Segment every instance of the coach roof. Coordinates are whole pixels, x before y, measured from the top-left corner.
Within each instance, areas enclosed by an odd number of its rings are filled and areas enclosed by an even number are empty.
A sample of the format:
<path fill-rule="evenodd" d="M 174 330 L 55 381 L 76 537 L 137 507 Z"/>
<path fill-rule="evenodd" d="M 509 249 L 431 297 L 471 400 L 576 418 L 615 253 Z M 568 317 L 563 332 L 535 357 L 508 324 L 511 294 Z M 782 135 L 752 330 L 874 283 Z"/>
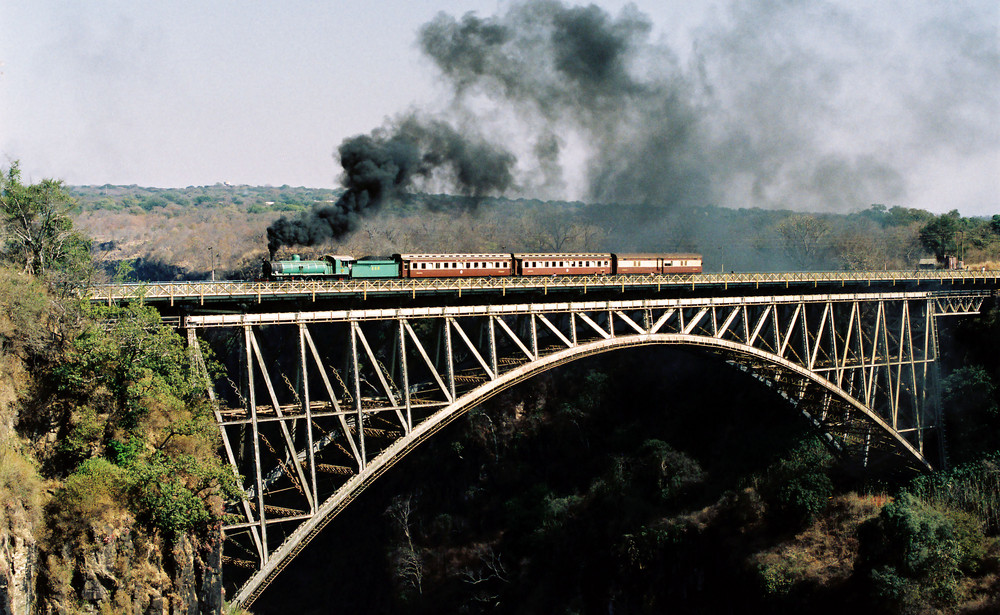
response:
<path fill-rule="evenodd" d="M 515 259 L 522 259 L 526 258 L 547 260 L 586 259 L 592 260 L 599 259 L 606 259 L 611 257 L 611 253 L 516 253 L 513 255 Z"/>
<path fill-rule="evenodd" d="M 448 260 L 492 259 L 490 260 L 501 259 L 509 259 L 511 255 L 508 253 L 460 253 L 458 254 L 401 254 L 395 255 L 404 260 L 418 260 L 425 259 Z"/>
<path fill-rule="evenodd" d="M 699 254 L 691 253 L 617 253 L 616 256 L 619 259 L 651 259 L 655 258 L 672 259 L 699 259 L 703 256 Z"/>

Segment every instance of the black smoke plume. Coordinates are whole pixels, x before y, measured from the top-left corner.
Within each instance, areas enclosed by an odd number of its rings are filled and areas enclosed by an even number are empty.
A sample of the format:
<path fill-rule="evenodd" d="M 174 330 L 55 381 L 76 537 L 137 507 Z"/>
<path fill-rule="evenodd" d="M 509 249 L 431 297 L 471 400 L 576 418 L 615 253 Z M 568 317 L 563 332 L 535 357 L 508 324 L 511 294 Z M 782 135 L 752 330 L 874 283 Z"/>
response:
<path fill-rule="evenodd" d="M 513 5 L 505 15 L 485 19 L 469 13 L 458 19 L 442 13 L 420 30 L 421 48 L 451 83 L 457 101 L 484 95 L 496 102 L 512 106 L 519 118 L 536 127 L 533 153 L 543 188 L 562 184 L 558 166 L 560 135 L 579 134 L 590 149 L 588 164 L 588 201 L 643 203 L 655 200 L 681 205 L 702 204 L 710 200 L 710 171 L 705 162 L 708 146 L 701 121 L 697 88 L 685 80 L 674 56 L 665 49 L 649 44 L 652 22 L 632 6 L 614 17 L 595 5 L 576 7 L 552 0 L 537 0 Z M 654 71 L 643 73 L 643 64 L 655 66 Z"/>
<path fill-rule="evenodd" d="M 925 3 L 924 11 L 879 21 L 874 10 L 846 8 L 836 1 L 731 2 L 693 32 L 692 48 L 682 60 L 667 39 L 652 40 L 652 22 L 632 4 L 614 16 L 595 5 L 571 6 L 559 0 L 527 0 L 508 3 L 506 11 L 493 16 L 440 14 L 420 30 L 420 46 L 452 86 L 456 104 L 475 109 L 484 98 L 511 112 L 535 138 L 533 155 L 541 181 L 533 190 L 560 184 L 554 161 L 561 153 L 552 147 L 574 135 L 585 151 L 586 201 L 646 204 L 663 208 L 709 204 L 842 212 L 875 202 L 899 202 L 937 160 L 961 151 L 974 163 L 997 148 L 1000 68 L 996 44 L 996 4 L 979 0 L 959 0 L 957 6 Z"/>
<path fill-rule="evenodd" d="M 343 170 L 342 182 L 346 190 L 334 205 L 318 207 L 295 218 L 282 217 L 267 228 L 268 248 L 271 259 L 281 246 L 302 245 L 309 246 L 344 237 L 356 228 L 360 217 L 372 213 L 395 194 L 412 188 L 419 182 L 437 181 L 445 184 L 461 194 L 477 197 L 504 192 L 514 184 L 512 169 L 516 161 L 514 155 L 504 149 L 491 144 L 481 137 L 464 135 L 443 120 L 424 121 L 411 114 L 395 125 L 345 140 L 337 150 Z"/>

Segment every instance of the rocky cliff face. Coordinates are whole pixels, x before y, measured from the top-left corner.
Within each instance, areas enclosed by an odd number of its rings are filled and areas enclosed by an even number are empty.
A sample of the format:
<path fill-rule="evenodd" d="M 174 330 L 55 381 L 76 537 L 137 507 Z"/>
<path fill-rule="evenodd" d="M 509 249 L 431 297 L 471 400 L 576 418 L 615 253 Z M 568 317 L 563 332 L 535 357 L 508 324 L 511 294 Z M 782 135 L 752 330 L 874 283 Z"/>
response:
<path fill-rule="evenodd" d="M 0 615 L 31 615 L 35 593 L 34 588 L 37 575 L 38 549 L 33 539 L 8 532 L 0 536 Z"/>
<path fill-rule="evenodd" d="M 47 615 L 70 613 L 112 612 L 133 615 L 220 615 L 222 608 L 221 563 L 221 538 L 217 531 L 206 537 L 180 536 L 172 540 L 159 535 L 147 536 L 124 524 L 102 524 L 92 526 L 88 541 L 78 544 L 54 545 L 51 553 L 46 553 L 46 565 L 39 584 L 43 597 L 38 612 Z"/>
<path fill-rule="evenodd" d="M 112 612 L 133 615 L 220 615 L 223 608 L 221 574 L 221 538 L 217 531 L 206 537 L 181 536 L 174 540 L 140 534 L 125 525 L 104 524 L 91 526 L 87 541 L 42 547 L 26 530 L 31 528 L 18 513 L 18 503 L 3 503 L 8 525 L 0 535 L 0 615 L 45 615 Z"/>

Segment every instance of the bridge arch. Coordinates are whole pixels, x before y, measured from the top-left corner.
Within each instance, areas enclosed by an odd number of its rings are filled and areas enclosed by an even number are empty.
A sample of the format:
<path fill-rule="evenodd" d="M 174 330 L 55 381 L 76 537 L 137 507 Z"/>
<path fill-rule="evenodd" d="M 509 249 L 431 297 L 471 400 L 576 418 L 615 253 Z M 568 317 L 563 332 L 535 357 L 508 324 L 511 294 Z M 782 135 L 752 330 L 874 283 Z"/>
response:
<path fill-rule="evenodd" d="M 551 369 L 587 357 L 634 347 L 665 345 L 693 348 L 713 354 L 744 369 L 775 389 L 823 431 L 829 445 L 841 459 L 865 465 L 880 459 L 919 470 L 931 467 L 919 450 L 875 412 L 830 380 L 777 354 L 729 340 L 682 333 L 646 333 L 617 336 L 585 342 L 537 358 L 465 392 L 412 428 L 407 434 L 391 443 L 341 486 L 271 554 L 266 563 L 239 590 L 233 599 L 237 603 L 248 607 L 293 558 L 329 523 L 369 486 L 413 450 L 471 409 L 506 390 Z"/>
<path fill-rule="evenodd" d="M 800 410 L 827 436 L 828 443 L 841 458 L 865 467 L 891 466 L 917 472 L 930 467 L 924 455 L 930 444 L 941 445 L 936 404 L 937 316 L 977 313 L 990 291 L 788 292 L 784 294 L 740 294 L 727 291 L 725 284 L 711 296 L 692 296 L 691 291 L 627 296 L 602 291 L 592 300 L 585 282 L 576 301 L 546 302 L 547 288 L 533 296 L 536 302 L 512 303 L 501 294 L 494 303 L 469 304 L 456 297 L 410 303 L 414 296 L 373 308 L 302 312 L 201 314 L 183 318 L 195 357 L 199 357 L 197 331 L 214 328 L 242 331 L 238 371 L 219 382 L 236 395 L 214 405 L 225 454 L 237 473 L 246 477 L 245 494 L 225 520 L 226 544 L 223 560 L 232 575 L 235 602 L 248 606 L 304 545 L 371 483 L 422 442 L 475 405 L 538 373 L 583 357 L 635 346 L 670 345 L 691 347 L 715 355 L 762 381 Z M 270 342 L 261 349 L 255 329 Z M 331 364 L 343 365 L 343 378 Z"/>

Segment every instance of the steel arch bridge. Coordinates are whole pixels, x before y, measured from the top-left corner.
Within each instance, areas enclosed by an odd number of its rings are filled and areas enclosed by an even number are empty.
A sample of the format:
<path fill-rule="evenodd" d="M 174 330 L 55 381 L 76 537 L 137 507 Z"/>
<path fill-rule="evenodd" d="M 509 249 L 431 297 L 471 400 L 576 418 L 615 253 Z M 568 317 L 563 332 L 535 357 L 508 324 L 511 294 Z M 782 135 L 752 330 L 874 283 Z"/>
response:
<path fill-rule="evenodd" d="M 990 291 L 938 291 L 612 300 L 188 316 L 182 322 L 197 363 L 204 369 L 199 334 L 240 346 L 239 360 L 221 381 L 208 386 L 228 461 L 245 480 L 243 501 L 232 504 L 224 526 L 227 585 L 238 588 L 232 600 L 247 607 L 312 538 L 371 483 L 414 448 L 475 405 L 534 375 L 579 358 L 629 347 L 663 344 L 698 348 L 740 368 L 776 390 L 820 429 L 833 452 L 847 464 L 919 472 L 940 456 L 939 408 L 936 402 L 937 317 L 978 313 Z"/>

